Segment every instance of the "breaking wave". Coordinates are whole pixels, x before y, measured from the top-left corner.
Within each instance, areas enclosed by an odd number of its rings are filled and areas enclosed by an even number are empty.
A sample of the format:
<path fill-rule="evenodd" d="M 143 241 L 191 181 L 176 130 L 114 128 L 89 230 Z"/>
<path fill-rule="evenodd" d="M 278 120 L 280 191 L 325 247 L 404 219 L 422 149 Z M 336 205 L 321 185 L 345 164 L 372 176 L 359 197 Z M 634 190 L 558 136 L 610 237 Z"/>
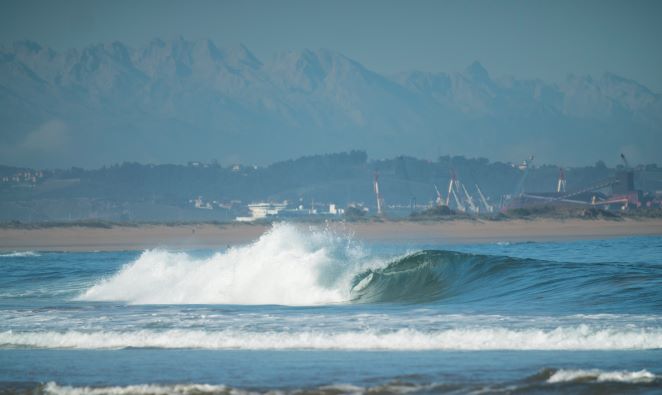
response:
<path fill-rule="evenodd" d="M 392 260 L 371 256 L 358 244 L 347 238 L 329 231 L 312 228 L 307 231 L 291 224 L 277 224 L 253 244 L 229 249 L 206 258 L 197 258 L 182 252 L 177 253 L 160 250 L 144 251 L 137 260 L 126 265 L 116 274 L 97 283 L 79 296 L 79 300 L 96 301 L 122 301 L 134 304 L 253 304 L 316 305 L 351 302 L 424 302 L 452 296 L 469 290 L 472 282 L 496 270 L 498 265 L 512 263 L 509 258 L 493 257 L 446 251 L 422 251 Z"/>
<path fill-rule="evenodd" d="M 479 255 L 448 251 L 429 250 L 417 252 L 396 260 L 382 268 L 369 269 L 355 276 L 351 293 L 353 301 L 364 302 L 401 302 L 418 303 L 450 298 L 461 295 L 468 295 L 475 291 L 483 291 L 482 286 L 486 282 L 493 280 L 503 271 L 525 263 L 535 264 L 535 261 L 511 258 Z"/>
<path fill-rule="evenodd" d="M 526 379 L 502 383 L 483 383 L 479 380 L 468 382 L 458 379 L 441 382 L 427 382 L 413 381 L 408 378 L 390 380 L 368 386 L 346 383 L 340 383 L 309 387 L 293 388 L 244 388 L 218 384 L 183 383 L 179 384 L 138 384 L 122 386 L 77 386 L 63 385 L 53 382 L 37 385 L 31 392 L 37 394 L 60 395 L 164 395 L 168 394 L 189 395 L 225 394 L 230 395 L 288 394 L 303 395 L 307 394 L 326 395 L 351 394 L 462 393 L 556 393 L 560 391 L 574 393 L 617 393 L 641 390 L 646 393 L 659 383 L 660 377 L 646 370 L 636 371 L 568 370 L 548 368 L 537 374 Z"/>
<path fill-rule="evenodd" d="M 638 350 L 662 348 L 662 328 L 596 328 L 586 325 L 578 325 L 545 330 L 536 328 L 518 329 L 502 327 L 462 328 L 433 331 L 422 331 L 410 329 L 383 331 L 368 330 L 352 331 L 325 331 L 321 330 L 253 332 L 242 330 L 226 330 L 214 331 L 177 329 L 161 331 L 143 330 L 126 332 L 120 331 L 104 331 L 88 332 L 78 331 L 56 332 L 16 332 L 8 331 L 0 333 L 0 347 L 72 348 L 89 349 L 156 348 L 272 350 L 303 349 L 330 350 Z"/>
<path fill-rule="evenodd" d="M 133 304 L 239 304 L 318 305 L 344 303 L 425 303 L 442 300 L 455 302 L 518 303 L 528 304 L 532 300 L 548 303 L 550 307 L 590 300 L 593 308 L 616 298 L 635 311 L 648 303 L 659 307 L 659 299 L 634 294 L 640 289 L 656 289 L 659 282 L 659 268 L 653 266 L 628 268 L 625 264 L 616 272 L 605 271 L 597 264 L 579 264 L 433 250 L 420 251 L 396 258 L 373 256 L 349 237 L 317 228 L 306 229 L 288 224 L 277 224 L 254 243 L 220 252 L 206 258 L 198 258 L 186 253 L 175 253 L 162 250 L 146 250 L 138 259 L 126 265 L 116 274 L 100 281 L 82 293 L 77 299 L 91 301 L 121 301 Z M 635 280 L 641 288 L 613 286 Z"/>
<path fill-rule="evenodd" d="M 136 304 L 257 304 L 312 305 L 339 303 L 349 300 L 350 284 L 354 274 L 370 264 L 368 257 L 361 247 L 348 238 L 325 230 L 311 229 L 307 231 L 288 224 L 277 224 L 254 243 L 246 246 L 236 247 L 203 259 L 193 257 L 185 253 L 174 253 L 161 250 L 150 250 L 145 252 L 135 261 L 125 266 L 115 275 L 98 283 L 79 296 L 79 300 L 112 301 L 123 301 Z"/>
<path fill-rule="evenodd" d="M 547 380 L 548 383 L 581 382 L 613 382 L 636 383 L 650 383 L 657 379 L 656 375 L 646 370 L 634 371 L 605 371 L 597 369 L 583 370 L 572 370 L 560 369 L 553 372 Z"/>

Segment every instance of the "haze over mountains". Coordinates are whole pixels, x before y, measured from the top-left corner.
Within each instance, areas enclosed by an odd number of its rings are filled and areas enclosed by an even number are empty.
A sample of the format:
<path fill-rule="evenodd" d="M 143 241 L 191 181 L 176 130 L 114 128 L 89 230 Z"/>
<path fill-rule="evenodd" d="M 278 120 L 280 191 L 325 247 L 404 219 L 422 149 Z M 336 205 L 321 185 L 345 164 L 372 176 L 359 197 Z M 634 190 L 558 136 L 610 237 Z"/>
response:
<path fill-rule="evenodd" d="M 246 46 L 220 47 L 207 40 L 193 42 L 182 39 L 167 41 L 157 39 L 138 49 L 116 42 L 89 46 L 83 49 L 58 52 L 33 42 L 20 42 L 0 49 L 0 155 L 4 164 L 38 167 L 98 166 L 125 161 L 162 163 L 194 160 L 264 164 L 305 154 L 364 149 L 374 158 L 396 156 L 402 154 L 434 158 L 441 154 L 460 154 L 514 162 L 535 153 L 536 161 L 566 165 L 592 164 L 599 159 L 615 164 L 621 151 L 638 164 L 662 161 L 662 96 L 635 82 L 609 73 L 599 77 L 571 76 L 559 83 L 493 76 L 477 61 L 460 72 L 428 72 L 408 71 L 386 76 L 367 69 L 358 62 L 328 49 L 281 52 L 268 59 L 258 59 Z"/>

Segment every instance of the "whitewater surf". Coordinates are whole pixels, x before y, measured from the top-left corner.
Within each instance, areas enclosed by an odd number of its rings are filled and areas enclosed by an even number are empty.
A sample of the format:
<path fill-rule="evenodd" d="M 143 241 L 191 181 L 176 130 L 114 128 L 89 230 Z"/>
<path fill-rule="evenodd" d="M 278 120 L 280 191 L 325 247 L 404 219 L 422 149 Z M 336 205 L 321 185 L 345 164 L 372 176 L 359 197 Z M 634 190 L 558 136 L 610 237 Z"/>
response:
<path fill-rule="evenodd" d="M 550 309 L 562 307 L 593 312 L 609 307 L 611 299 L 620 298 L 621 304 L 631 306 L 631 311 L 662 306 L 660 300 L 632 298 L 630 294 L 634 289 L 627 287 L 609 287 L 613 283 L 637 281 L 641 286 L 655 286 L 659 281 L 653 276 L 640 278 L 642 271 L 655 272 L 660 268 L 644 264 L 619 264 L 618 270 L 609 269 L 601 262 L 566 262 L 442 250 L 410 250 L 401 254 L 378 254 L 344 234 L 314 227 L 304 228 L 285 223 L 276 225 L 253 243 L 202 256 L 164 250 L 143 251 L 138 258 L 123 265 L 117 272 L 98 281 L 74 298 L 80 301 L 115 301 L 133 304 L 208 304 L 309 306 L 348 303 L 391 303 L 402 304 L 439 303 L 445 305 L 461 303 L 478 303 L 486 305 L 520 304 L 524 310 L 531 300 L 536 300 L 535 308 L 545 305 Z M 592 297 L 590 308 L 582 307 L 587 297 Z"/>
<path fill-rule="evenodd" d="M 660 387 L 662 352 L 662 237 L 647 237 L 555 243 L 504 243 L 445 246 L 404 243 L 363 243 L 346 234 L 322 228 L 281 223 L 250 244 L 214 250 L 173 251 L 165 248 L 143 251 L 80 253 L 29 252 L 4 254 L 0 260 L 0 387 L 10 392 L 64 393 L 262 393 L 274 390 L 293 393 L 430 392 L 654 392 Z"/>

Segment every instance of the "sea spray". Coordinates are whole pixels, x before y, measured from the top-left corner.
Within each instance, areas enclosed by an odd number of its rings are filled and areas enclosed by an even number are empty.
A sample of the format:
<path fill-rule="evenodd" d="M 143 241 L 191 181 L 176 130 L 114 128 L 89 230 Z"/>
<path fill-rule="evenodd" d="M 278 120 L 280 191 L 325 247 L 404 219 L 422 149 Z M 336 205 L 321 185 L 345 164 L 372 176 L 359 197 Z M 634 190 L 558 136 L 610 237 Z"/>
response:
<path fill-rule="evenodd" d="M 623 264 L 617 270 L 606 270 L 598 263 L 575 263 L 439 250 L 422 250 L 397 256 L 375 254 L 345 234 L 318 227 L 305 227 L 288 224 L 276 224 L 253 244 L 228 249 L 203 259 L 187 253 L 162 250 L 148 250 L 110 276 L 97 281 L 78 296 L 78 301 L 117 301 L 132 304 L 209 304 L 310 306 L 343 303 L 362 304 L 383 303 L 416 304 L 438 303 L 449 305 L 481 304 L 498 310 L 512 304 L 539 313 L 541 307 L 548 311 L 562 311 L 570 307 L 585 306 L 587 300 L 593 312 L 610 312 L 611 301 L 616 298 L 629 308 L 630 314 L 644 311 L 650 306 L 659 306 L 659 298 L 636 299 L 637 288 L 620 286 L 633 282 L 645 287 L 655 287 L 659 282 L 656 265 Z M 590 283 L 585 283 L 586 275 L 591 277 Z M 652 273 L 642 278 L 642 273 Z"/>
<path fill-rule="evenodd" d="M 78 299 L 88 301 L 122 301 L 134 304 L 256 304 L 315 305 L 345 302 L 350 298 L 350 284 L 355 275 L 369 267 L 376 267 L 382 265 L 381 261 L 370 259 L 363 247 L 346 236 L 337 234 L 329 230 L 314 228 L 305 229 L 289 224 L 277 224 L 255 242 L 249 245 L 231 248 L 207 258 L 196 258 L 186 253 L 157 250 L 147 250 L 136 260 L 126 265 L 116 274 L 99 282 L 84 292 Z"/>

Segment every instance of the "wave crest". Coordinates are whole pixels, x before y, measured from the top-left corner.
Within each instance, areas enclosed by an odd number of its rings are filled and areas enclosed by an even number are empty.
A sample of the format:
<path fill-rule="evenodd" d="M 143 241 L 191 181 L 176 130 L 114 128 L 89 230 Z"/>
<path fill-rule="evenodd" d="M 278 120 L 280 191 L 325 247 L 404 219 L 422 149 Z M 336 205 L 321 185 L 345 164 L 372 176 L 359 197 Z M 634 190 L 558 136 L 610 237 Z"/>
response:
<path fill-rule="evenodd" d="M 0 253 L 0 258 L 11 258 L 15 257 L 19 258 L 26 257 L 37 257 L 42 256 L 38 253 L 33 251 L 13 251 L 15 252 L 7 253 Z"/>
<path fill-rule="evenodd" d="M 459 295 L 467 295 L 476 290 L 480 290 L 491 282 L 496 275 L 514 267 L 519 264 L 531 263 L 535 261 L 496 256 L 477 255 L 450 251 L 426 250 L 411 254 L 391 262 L 386 267 L 369 269 L 355 277 L 351 293 L 353 301 L 366 303 L 381 302 L 391 302 L 420 303 L 452 298 Z"/>
<path fill-rule="evenodd" d="M 649 383 L 655 381 L 658 376 L 646 370 L 634 371 L 605 371 L 597 369 L 583 370 L 572 370 L 560 369 L 556 371 L 547 379 L 547 383 L 583 382 L 613 382 L 636 383 Z"/>
<path fill-rule="evenodd" d="M 354 274 L 367 264 L 364 250 L 349 238 L 340 236 L 331 232 L 312 228 L 305 232 L 295 226 L 287 224 L 277 224 L 254 243 L 246 246 L 233 248 L 204 259 L 195 258 L 185 253 L 176 253 L 160 250 L 145 251 L 137 260 L 126 265 L 116 274 L 109 278 L 101 281 L 84 292 L 78 299 L 90 301 L 122 301 L 135 304 L 257 304 L 312 305 L 339 303 L 349 299 L 349 285 Z"/>
<path fill-rule="evenodd" d="M 109 387 L 78 387 L 58 385 L 54 382 L 50 382 L 43 386 L 44 394 L 61 395 L 164 395 L 168 395 L 172 394 L 181 395 L 216 394 L 233 394 L 233 389 L 223 385 L 197 384 L 179 384 L 169 385 L 147 384 Z"/>
<path fill-rule="evenodd" d="M 425 250 L 392 259 L 371 255 L 349 237 L 313 227 L 305 228 L 288 224 L 277 224 L 254 243 L 220 252 L 206 258 L 197 258 L 188 254 L 156 250 L 145 251 L 139 258 L 123 267 L 119 272 L 87 289 L 78 299 L 92 301 L 122 301 L 133 304 L 239 304 L 318 305 L 342 303 L 423 303 L 442 301 L 449 303 L 468 303 L 479 302 L 496 306 L 525 305 L 536 300 L 537 307 L 556 308 L 565 305 L 574 306 L 591 299 L 591 308 L 599 309 L 602 305 L 608 306 L 616 299 L 635 312 L 647 305 L 659 307 L 659 301 L 649 297 L 642 299 L 639 294 L 656 288 L 660 269 L 654 266 L 638 267 L 623 265 L 616 270 L 607 270 L 594 264 L 580 264 L 434 250 Z M 615 286 L 612 284 L 625 284 L 637 280 L 640 288 Z M 592 281 L 586 284 L 585 277 L 590 276 Z"/>
<path fill-rule="evenodd" d="M 354 331 L 319 331 L 315 330 L 254 332 L 236 329 L 213 331 L 176 329 L 161 331 L 150 330 L 130 331 L 102 331 L 88 332 L 78 331 L 56 332 L 0 332 L 0 344 L 4 347 L 68 348 L 91 349 L 156 348 L 272 350 L 299 349 L 336 350 L 558 350 L 638 350 L 662 348 L 662 329 L 595 328 L 583 324 L 546 330 L 533 328 L 527 329 L 517 329 L 501 327 L 474 328 L 470 327 L 433 331 L 405 329 L 385 331 L 368 330 Z"/>
<path fill-rule="evenodd" d="M 465 293 L 478 286 L 476 280 L 483 279 L 508 264 L 521 261 L 503 257 L 494 257 L 447 251 L 421 251 L 391 260 L 371 256 L 351 238 L 315 228 L 304 229 L 290 224 L 277 224 L 253 244 L 230 249 L 207 258 L 196 258 L 186 253 L 175 253 L 162 250 L 144 251 L 138 259 L 124 266 L 119 272 L 87 289 L 78 299 L 90 301 L 122 301 L 133 304 L 254 304 L 315 305 L 352 302 L 364 303 L 387 302 L 411 303 L 433 301 Z"/>

